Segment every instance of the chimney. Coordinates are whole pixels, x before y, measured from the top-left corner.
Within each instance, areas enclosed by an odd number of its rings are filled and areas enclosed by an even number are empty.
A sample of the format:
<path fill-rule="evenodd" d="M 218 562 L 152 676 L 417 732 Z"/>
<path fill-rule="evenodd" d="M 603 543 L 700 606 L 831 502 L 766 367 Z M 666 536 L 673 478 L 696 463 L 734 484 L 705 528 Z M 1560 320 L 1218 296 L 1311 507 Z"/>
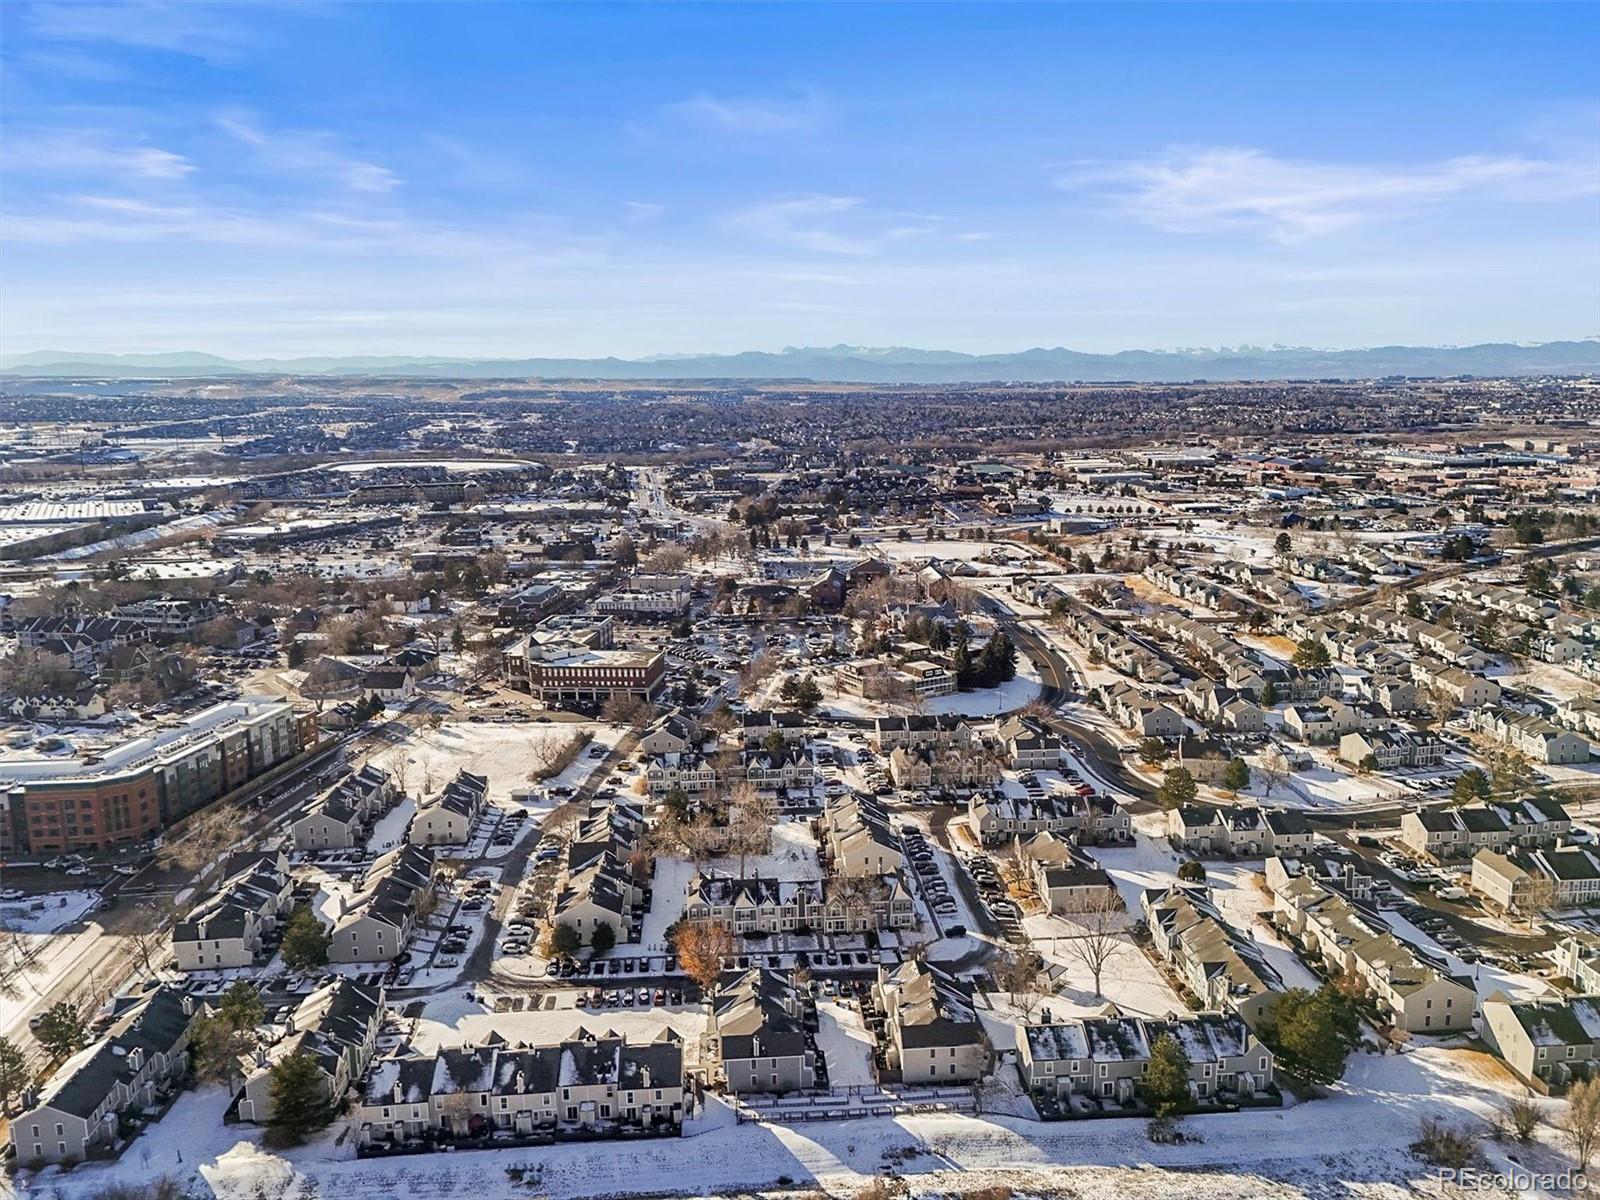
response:
<path fill-rule="evenodd" d="M 192 1016 L 194 1013 L 194 1001 L 192 995 L 188 993 L 184 993 L 180 1001 L 181 1010 L 185 1016 Z"/>
<path fill-rule="evenodd" d="M 402 1086 L 397 1078 L 392 1087 L 392 1103 L 397 1104 L 401 1103 L 402 1091 Z"/>

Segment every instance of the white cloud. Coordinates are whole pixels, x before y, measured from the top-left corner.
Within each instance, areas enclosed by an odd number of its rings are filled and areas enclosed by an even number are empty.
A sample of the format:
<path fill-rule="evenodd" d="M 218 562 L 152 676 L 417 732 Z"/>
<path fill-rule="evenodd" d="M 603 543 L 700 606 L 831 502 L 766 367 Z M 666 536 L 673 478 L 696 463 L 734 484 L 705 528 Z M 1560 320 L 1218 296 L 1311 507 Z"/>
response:
<path fill-rule="evenodd" d="M 657 203 L 633 200 L 625 201 L 625 218 L 628 222 L 637 224 L 651 221 L 665 214 L 667 210 L 667 206 Z"/>
<path fill-rule="evenodd" d="M 1405 214 L 1459 196 L 1476 193 L 1523 196 L 1573 195 L 1596 189 L 1593 170 L 1578 162 L 1517 156 L 1467 156 L 1416 165 L 1362 165 L 1277 158 L 1254 148 L 1176 149 L 1158 158 L 1114 164 L 1085 164 L 1057 182 L 1068 191 L 1107 189 L 1122 210 L 1153 227 L 1173 232 L 1201 233 L 1235 229 L 1255 230 L 1283 243 L 1303 241 Z"/>
<path fill-rule="evenodd" d="M 100 44 L 181 54 L 209 61 L 226 61 L 237 57 L 253 40 L 236 9 L 189 0 L 174 2 L 128 0 L 122 3 L 63 2 L 34 4 L 28 8 L 26 20 L 32 33 L 41 39 L 74 44 Z"/>
<path fill-rule="evenodd" d="M 6 142 L 6 165 L 8 170 L 19 173 L 86 174 L 114 177 L 119 180 L 133 178 L 175 180 L 190 174 L 195 168 L 184 156 L 155 146 L 125 143 L 111 134 L 88 130 L 39 129 L 13 134 Z"/>
<path fill-rule="evenodd" d="M 339 136 L 327 131 L 311 130 L 266 131 L 245 114 L 223 113 L 216 118 L 216 126 L 251 149 L 263 164 L 275 170 L 330 179 L 348 190 L 366 193 L 386 193 L 400 186 L 402 181 L 394 172 L 383 166 L 350 155 L 341 150 Z"/>
<path fill-rule="evenodd" d="M 689 99 L 667 106 L 665 112 L 689 122 L 736 134 L 761 135 L 802 132 L 818 129 L 824 119 L 826 106 L 818 92 L 807 91 L 794 98 L 722 97 L 707 93 L 699 93 Z"/>
<path fill-rule="evenodd" d="M 860 197 L 802 194 L 775 198 L 753 204 L 727 218 L 726 223 L 732 228 L 794 249 L 846 256 L 876 255 L 894 242 L 932 234 L 942 218 L 918 214 L 889 214 L 904 222 L 909 215 L 911 222 L 876 227 Z"/>

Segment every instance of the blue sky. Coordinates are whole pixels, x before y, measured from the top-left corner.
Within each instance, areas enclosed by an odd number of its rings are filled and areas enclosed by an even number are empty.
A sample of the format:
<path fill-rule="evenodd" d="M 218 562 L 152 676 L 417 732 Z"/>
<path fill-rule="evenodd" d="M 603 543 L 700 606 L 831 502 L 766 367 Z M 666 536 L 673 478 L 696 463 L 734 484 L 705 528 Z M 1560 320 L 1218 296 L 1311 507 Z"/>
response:
<path fill-rule="evenodd" d="M 997 351 L 1049 344 L 1091 350 L 1278 343 L 1325 346 L 1553 339 L 1600 335 L 1600 5 L 1446 5 L 679 5 L 6 3 L 0 9 L 0 350 L 205 351 L 240 356 L 357 353 L 626 356 L 843 343 Z"/>

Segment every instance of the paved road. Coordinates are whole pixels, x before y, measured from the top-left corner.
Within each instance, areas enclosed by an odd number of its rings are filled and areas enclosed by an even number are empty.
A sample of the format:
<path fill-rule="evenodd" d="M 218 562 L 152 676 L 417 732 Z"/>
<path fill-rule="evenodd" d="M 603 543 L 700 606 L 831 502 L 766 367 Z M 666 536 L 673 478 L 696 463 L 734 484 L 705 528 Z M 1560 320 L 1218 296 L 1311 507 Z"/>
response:
<path fill-rule="evenodd" d="M 486 860 L 485 865 L 498 865 L 501 871 L 495 902 L 483 915 L 484 930 L 476 946 L 464 961 L 456 979 L 450 983 L 415 989 L 392 989 L 396 999 L 408 999 L 452 991 L 461 987 L 487 981 L 507 990 L 527 990 L 531 982 L 526 977 L 498 971 L 496 952 L 500 930 L 511 914 L 517 891 L 549 818 L 549 814 L 507 854 L 498 860 Z M 595 765 L 587 779 L 563 805 L 581 806 L 587 803 L 605 783 L 615 766 L 626 759 L 639 744 L 639 731 L 630 730 Z M 563 986 L 570 986 L 570 981 L 561 981 Z"/>
<path fill-rule="evenodd" d="M 1075 722 L 1057 714 L 1048 721 L 1054 730 L 1069 741 L 1073 750 L 1093 773 L 1134 798 L 1124 806 L 1135 814 L 1155 810 L 1156 784 L 1126 767 L 1118 746 L 1100 730 Z M 1034 630 L 1014 621 L 1005 621 L 1006 631 L 1020 651 L 1032 659 L 1039 670 L 1042 684 L 1041 699 L 1051 706 L 1082 697 L 1082 682 L 1069 661 Z"/>

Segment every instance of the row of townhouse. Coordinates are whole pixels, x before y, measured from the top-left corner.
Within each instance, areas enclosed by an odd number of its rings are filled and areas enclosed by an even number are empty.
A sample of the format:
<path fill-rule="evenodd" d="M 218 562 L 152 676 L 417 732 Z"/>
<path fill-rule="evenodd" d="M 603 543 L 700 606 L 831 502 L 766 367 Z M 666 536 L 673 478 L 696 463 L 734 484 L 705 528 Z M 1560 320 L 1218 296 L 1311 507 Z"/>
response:
<path fill-rule="evenodd" d="M 917 925 L 915 900 L 905 878 L 901 873 L 885 874 L 868 886 L 831 887 L 815 880 L 780 880 L 751 877 L 740 878 L 702 873 L 687 883 L 683 918 L 691 922 L 722 924 L 737 934 L 772 934 L 807 930 L 829 934 L 863 933 L 869 930 L 911 929 Z"/>
<path fill-rule="evenodd" d="M 407 838 L 411 843 L 425 845 L 465 845 L 472 840 L 473 832 L 487 804 L 488 777 L 469 773 L 463 769 L 435 796 L 419 805 L 407 830 Z"/>
<path fill-rule="evenodd" d="M 800 745 L 788 745 L 781 752 L 759 748 L 738 750 L 737 759 L 724 765 L 696 750 L 670 751 L 653 756 L 644 770 L 650 796 L 658 800 L 677 789 L 693 797 L 744 782 L 764 791 L 811 788 L 819 778 L 814 758 L 810 750 Z"/>
<path fill-rule="evenodd" d="M 1092 657 L 1097 654 L 1107 666 L 1131 678 L 1150 683 L 1171 683 L 1179 680 L 1179 674 L 1173 664 L 1149 646 L 1130 637 L 1119 628 L 1101 619 L 1086 608 L 1074 603 L 1066 606 L 1060 613 L 1062 627 L 1068 636 Z"/>
<path fill-rule="evenodd" d="M 1235 1012 L 1253 1028 L 1282 988 L 1282 980 L 1265 959 L 1254 941 L 1231 928 L 1211 901 L 1205 888 L 1179 886 L 1148 890 L 1141 897 L 1141 905 L 1155 950 L 1172 968 L 1204 1010 Z"/>
<path fill-rule="evenodd" d="M 384 770 L 369 763 L 337 782 L 315 800 L 305 815 L 292 822 L 291 831 L 296 849 L 306 851 L 355 848 L 363 843 L 377 817 L 389 808 L 397 797 L 392 777 Z"/>
<path fill-rule="evenodd" d="M 1481 850 L 1472 858 L 1471 887 L 1488 901 L 1509 914 L 1531 913 L 1539 908 L 1565 908 L 1591 904 L 1600 899 L 1600 857 L 1586 847 L 1569 846 L 1508 851 Z"/>
<path fill-rule="evenodd" d="M 528 1137 L 544 1134 L 678 1134 L 684 1114 L 684 1054 L 681 1036 L 667 1028 L 649 1042 L 633 1042 L 612 1030 L 596 1033 L 580 1026 L 568 1039 L 548 1044 L 507 1043 L 495 1036 L 486 1044 L 441 1048 L 431 1054 L 412 1054 L 378 1060 L 367 1079 L 355 1121 L 359 1147 L 392 1149 L 427 1142 L 443 1145 L 462 1139 L 478 1140 L 498 1133 Z"/>
<path fill-rule="evenodd" d="M 1357 610 L 1356 616 L 1366 627 L 1394 640 L 1402 641 L 1457 666 L 1476 671 L 1490 664 L 1491 656 L 1479 648 L 1465 634 L 1401 612 L 1395 612 L 1376 605 L 1370 605 Z"/>
<path fill-rule="evenodd" d="M 613 944 L 628 941 L 634 909 L 642 903 L 643 896 L 630 867 L 608 847 L 579 867 L 569 869 L 551 905 L 551 919 L 554 924 L 570 926 L 584 940 L 593 943 L 595 932 L 602 926 L 608 926 Z"/>
<path fill-rule="evenodd" d="M 794 711 L 762 710 L 748 709 L 741 715 L 741 736 L 743 747 L 753 749 L 767 744 L 776 735 L 788 746 L 804 746 L 810 738 L 811 730 L 809 720 L 803 712 Z"/>
<path fill-rule="evenodd" d="M 1380 770 L 1436 767 L 1444 762 L 1449 746 L 1442 738 L 1429 732 L 1394 726 L 1347 733 L 1340 738 L 1338 756 L 1343 762 L 1357 766 L 1374 761 Z"/>
<path fill-rule="evenodd" d="M 273 1066 L 289 1057 L 310 1058 L 318 1067 L 317 1100 L 337 1108 L 348 1092 L 362 1080 L 375 1055 L 378 1036 L 386 1014 L 383 985 L 365 985 L 342 976 L 313 990 L 274 1023 L 275 1043 L 256 1052 L 235 1100 L 238 1119 L 263 1124 L 271 1120 L 276 1109 L 271 1077 Z"/>
<path fill-rule="evenodd" d="M 977 743 L 967 747 L 899 747 L 889 753 L 889 774 L 896 787 L 912 790 L 961 790 L 994 786 L 1001 778 L 1003 765 L 1001 753 L 985 745 Z"/>
<path fill-rule="evenodd" d="M 1060 915 L 1123 907 L 1114 881 L 1094 858 L 1047 834 L 1038 834 L 1019 845 L 1018 850 L 1029 865 L 1038 896 L 1051 914 Z"/>
<path fill-rule="evenodd" d="M 1266 730 L 1265 714 L 1256 701 L 1256 694 L 1246 690 L 1226 686 L 1202 677 L 1186 684 L 1181 695 L 1184 708 L 1198 721 L 1210 727 L 1241 733 L 1258 733 Z"/>
<path fill-rule="evenodd" d="M 1381 1013 L 1397 1028 L 1412 1033 L 1450 1033 L 1471 1027 L 1476 997 L 1470 978 L 1453 975 L 1447 962 L 1398 939 L 1379 918 L 1304 875 L 1290 880 L 1274 891 L 1274 919 L 1281 929 L 1299 941 L 1306 954 L 1315 957 L 1327 971 L 1359 979 Z"/>
<path fill-rule="evenodd" d="M 1571 1083 L 1593 1077 L 1600 1054 L 1600 995 L 1584 994 L 1569 997 L 1514 1000 L 1497 991 L 1489 996 L 1483 1003 L 1483 1039 L 1522 1080 L 1546 1093 L 1564 1091 Z"/>
<path fill-rule="evenodd" d="M 1521 714 L 1494 708 L 1483 708 L 1472 713 L 1473 727 L 1523 754 L 1533 762 L 1548 765 L 1584 764 L 1590 761 L 1591 747 L 1588 738 L 1581 733 L 1564 729 L 1541 717 Z"/>
<path fill-rule="evenodd" d="M 1306 877 L 1359 903 L 1366 904 L 1372 901 L 1376 879 L 1369 864 L 1358 855 L 1330 842 L 1319 840 L 1309 847 L 1269 857 L 1265 861 L 1264 874 L 1269 890 L 1275 892 L 1293 878 Z"/>
<path fill-rule="evenodd" d="M 617 863 L 626 863 L 631 860 L 647 834 L 647 824 L 642 808 L 633 804 L 591 800 L 575 821 L 572 834 L 567 846 L 566 867 L 569 872 L 579 871 L 608 853 Z"/>
<path fill-rule="evenodd" d="M 1303 814 L 1291 809 L 1268 809 L 1243 805 L 1185 805 L 1170 810 L 1167 815 L 1168 839 L 1175 847 L 1197 855 L 1226 855 L 1250 858 L 1292 854 L 1310 848 L 1316 837 Z"/>
<path fill-rule="evenodd" d="M 813 1089 L 817 1085 L 819 1053 L 810 1024 L 811 997 L 789 978 L 767 968 L 753 968 L 742 973 L 726 975 L 711 998 L 702 1059 L 711 1082 L 735 1093 L 781 1093 Z"/>
<path fill-rule="evenodd" d="M 1213 661 L 1223 671 L 1228 685 L 1235 687 L 1259 687 L 1254 680 L 1258 677 L 1261 665 L 1257 656 L 1230 636 L 1214 626 L 1182 615 L 1172 610 L 1162 609 L 1146 617 L 1145 623 L 1157 632 L 1169 638 L 1194 657 Z"/>
<path fill-rule="evenodd" d="M 1161 1019 L 1111 1016 L 1052 1022 L 1047 1011 L 1039 1024 L 1020 1027 L 1017 1036 L 1018 1068 L 1027 1089 L 1036 1096 L 1068 1105 L 1075 1098 L 1124 1106 L 1138 1101 L 1154 1044 L 1163 1036 L 1172 1038 L 1187 1054 L 1189 1092 L 1195 1101 L 1251 1102 L 1275 1096 L 1275 1059 L 1238 1014 L 1215 1012 Z"/>
<path fill-rule="evenodd" d="M 982 1079 L 994 1067 L 994 1049 L 975 1012 L 972 986 L 933 963 L 908 959 L 893 967 L 879 966 L 871 997 L 876 1010 L 872 1024 L 881 1019 L 880 1046 L 887 1069 L 909 1084 L 972 1083 Z"/>
<path fill-rule="evenodd" d="M 21 1112 L 10 1119 L 9 1133 L 16 1160 L 22 1164 L 64 1164 L 116 1153 L 120 1148 L 120 1117 L 151 1107 L 183 1083 L 189 1069 L 189 1038 L 195 1022 L 206 1013 L 204 1004 L 172 984 L 157 987 L 141 1004 L 120 1016 L 106 1036 L 78 1052 L 59 1067 L 37 1095 L 24 1094 Z"/>
<path fill-rule="evenodd" d="M 828 798 L 817 824 L 818 837 L 828 869 L 835 875 L 884 875 L 902 872 L 905 864 L 899 838 L 890 826 L 887 809 L 874 798 L 852 792 L 841 796 Z"/>
<path fill-rule="evenodd" d="M 170 938 L 177 968 L 184 972 L 254 967 L 266 941 L 292 907 L 294 882 L 282 851 L 268 854 L 241 853 L 223 863 L 222 880 L 216 892 L 196 906 L 185 919 L 175 924 Z"/>
<path fill-rule="evenodd" d="M 639 742 L 639 752 L 642 757 L 648 757 L 702 750 L 706 739 L 705 731 L 692 715 L 677 710 L 665 714 L 655 720 L 641 736 Z M 764 738 L 757 738 L 755 742 L 746 741 L 745 745 L 758 744 Z"/>
<path fill-rule="evenodd" d="M 1378 705 L 1364 702 L 1352 703 L 1341 698 L 1329 696 L 1307 704 L 1292 704 L 1285 707 L 1283 714 L 1285 731 L 1306 744 L 1332 744 L 1345 734 L 1379 728 L 1389 723 L 1389 714 Z"/>
<path fill-rule="evenodd" d="M 1434 589 L 1438 594 L 1454 602 L 1468 604 L 1481 609 L 1493 610 L 1524 621 L 1541 625 L 1561 612 L 1560 606 L 1555 600 L 1522 590 L 1504 587 L 1490 582 L 1461 577 L 1441 583 Z"/>
<path fill-rule="evenodd" d="M 1221 610 L 1242 606 L 1238 597 L 1229 589 L 1194 572 L 1191 567 L 1153 560 L 1141 573 L 1147 581 L 1178 599 L 1213 610 Z"/>
<path fill-rule="evenodd" d="M 1569 696 L 1556 701 L 1554 720 L 1561 725 L 1590 738 L 1600 737 L 1600 701 L 1586 696 Z"/>
<path fill-rule="evenodd" d="M 994 791 L 979 791 L 969 797 L 968 810 L 971 828 L 976 831 L 983 845 L 992 846 L 1011 842 L 1014 838 L 1046 833 L 1080 844 L 1123 844 L 1132 841 L 1131 816 L 1108 794 L 1083 796 L 1064 791 L 1056 791 L 1037 796 L 1016 796 Z"/>
<path fill-rule="evenodd" d="M 897 749 L 939 748 L 944 749 L 969 747 L 976 739 L 976 734 L 965 718 L 956 714 L 910 714 L 876 718 L 870 738 L 872 744 L 879 753 L 889 753 Z"/>
<path fill-rule="evenodd" d="M 1438 693 L 1447 698 L 1458 708 L 1476 709 L 1500 704 L 1501 685 L 1479 673 L 1431 659 L 1419 658 L 1411 663 L 1411 675 L 1414 682 L 1426 691 Z"/>
<path fill-rule="evenodd" d="M 407 844 L 379 856 L 368 869 L 359 892 L 345 906 L 334 926 L 329 951 L 330 961 L 351 963 L 392 962 L 408 946 L 421 910 L 430 906 L 434 892 L 435 854 L 430 847 Z"/>
<path fill-rule="evenodd" d="M 1067 748 L 1064 739 L 1051 731 L 1041 721 L 1018 715 L 1013 715 L 1000 722 L 995 732 L 1005 751 L 1006 759 L 1012 769 L 1020 771 L 1057 770 L 1067 762 Z"/>
<path fill-rule="evenodd" d="M 1118 683 L 1099 689 L 1106 712 L 1124 728 L 1139 737 L 1155 737 L 1165 739 L 1176 739 L 1184 734 L 1186 727 L 1182 714 L 1169 703 L 1130 685 Z"/>
<path fill-rule="evenodd" d="M 1505 798 L 1454 807 L 1424 809 L 1403 814 L 1400 829 L 1401 842 L 1415 854 L 1438 861 L 1469 857 L 1485 849 L 1503 853 L 1513 848 L 1554 847 L 1570 834 L 1573 822 L 1564 807 L 1550 796 L 1532 794 L 1517 798 Z"/>

